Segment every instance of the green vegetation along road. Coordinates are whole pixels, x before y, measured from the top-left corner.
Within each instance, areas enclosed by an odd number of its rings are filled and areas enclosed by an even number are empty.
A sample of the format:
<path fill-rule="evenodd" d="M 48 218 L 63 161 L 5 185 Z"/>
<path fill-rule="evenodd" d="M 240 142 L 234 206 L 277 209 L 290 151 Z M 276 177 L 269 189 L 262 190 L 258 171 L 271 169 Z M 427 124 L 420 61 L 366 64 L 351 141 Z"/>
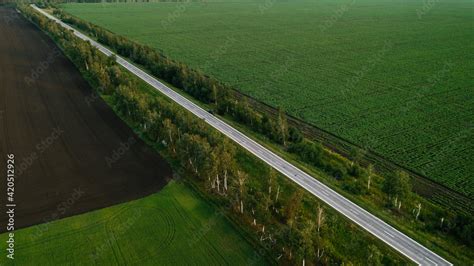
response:
<path fill-rule="evenodd" d="M 474 37 L 472 29 L 472 1 L 446 1 L 429 4 L 422 2 L 360 0 L 356 1 L 331 1 L 155 3 L 151 4 L 67 4 L 63 6 L 66 11 L 118 33 L 161 50 L 172 58 L 179 60 L 203 71 L 270 105 L 282 107 L 290 113 L 330 132 L 369 148 L 392 160 L 472 197 L 474 191 L 472 159 L 474 155 L 472 121 L 474 114 L 472 93 Z"/>
<path fill-rule="evenodd" d="M 100 44 L 81 33 L 76 31 L 68 25 L 35 6 L 32 7 L 36 10 L 65 28 L 73 31 L 74 34 L 81 39 L 89 42 L 107 56 L 114 56 L 116 62 L 153 87 L 222 133 L 293 181 L 306 190 L 317 197 L 360 226 L 416 263 L 420 264 L 447 265 L 453 265 L 435 253 L 426 248 L 415 241 L 358 206 L 285 160 L 270 151 L 240 132 L 185 98 L 154 78 L 122 58 L 118 56 Z"/>

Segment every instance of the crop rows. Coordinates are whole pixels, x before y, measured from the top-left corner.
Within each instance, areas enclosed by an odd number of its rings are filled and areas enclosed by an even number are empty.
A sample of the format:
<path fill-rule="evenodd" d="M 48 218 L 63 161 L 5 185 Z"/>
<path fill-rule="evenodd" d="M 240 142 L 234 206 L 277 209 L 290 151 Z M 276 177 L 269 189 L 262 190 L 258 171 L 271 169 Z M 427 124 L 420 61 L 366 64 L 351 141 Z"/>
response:
<path fill-rule="evenodd" d="M 423 7 L 421 2 L 383 1 L 366 0 L 354 2 L 339 0 L 330 2 L 308 2 L 274 3 L 264 10 L 259 3 L 234 3 L 228 2 L 201 4 L 195 3 L 175 4 L 64 4 L 66 11 L 118 33 L 161 50 L 172 58 L 201 69 L 247 94 L 270 105 L 282 107 L 293 115 L 343 138 L 365 147 L 395 162 L 473 198 L 474 194 L 473 166 L 472 161 L 474 155 L 472 123 L 474 116 L 472 91 L 474 35 L 470 26 L 472 5 L 469 1 L 458 1 L 454 3 L 438 3 L 419 19 L 416 11 Z"/>

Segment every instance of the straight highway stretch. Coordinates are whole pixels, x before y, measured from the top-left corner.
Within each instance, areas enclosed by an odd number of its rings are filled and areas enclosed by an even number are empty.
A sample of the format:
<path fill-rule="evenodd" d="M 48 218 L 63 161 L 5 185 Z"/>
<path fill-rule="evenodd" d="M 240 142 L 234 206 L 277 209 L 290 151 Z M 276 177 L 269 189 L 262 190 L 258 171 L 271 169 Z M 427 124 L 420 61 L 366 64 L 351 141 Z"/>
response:
<path fill-rule="evenodd" d="M 312 194 L 320 199 L 379 239 L 381 240 L 419 265 L 452 265 L 452 264 L 404 234 L 352 202 L 309 175 L 240 132 L 168 87 L 156 79 L 108 49 L 87 36 L 78 31 L 37 7 L 32 5 L 36 10 L 50 19 L 55 21 L 65 28 L 73 31 L 75 35 L 83 40 L 88 41 L 95 47 L 107 56 L 115 55 L 117 63 L 121 65 L 128 70 L 174 101 L 224 134 L 244 148 L 274 168 Z"/>

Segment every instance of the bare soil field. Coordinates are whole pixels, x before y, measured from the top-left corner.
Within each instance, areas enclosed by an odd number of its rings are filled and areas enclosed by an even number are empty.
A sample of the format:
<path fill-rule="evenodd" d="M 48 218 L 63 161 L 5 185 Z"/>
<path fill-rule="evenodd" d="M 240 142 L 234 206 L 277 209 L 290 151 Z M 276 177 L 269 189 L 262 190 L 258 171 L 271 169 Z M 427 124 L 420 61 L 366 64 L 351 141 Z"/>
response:
<path fill-rule="evenodd" d="M 86 212 L 142 197 L 157 191 L 165 185 L 172 175 L 171 169 L 165 161 L 137 137 L 127 125 L 117 117 L 104 101 L 93 94 L 92 90 L 76 68 L 47 36 L 13 9 L 0 7 L 0 35 L 3 39 L 0 43 L 0 152 L 1 156 L 0 167 L 2 174 L 6 172 L 7 154 L 15 154 L 15 188 L 14 201 L 16 205 L 15 228 L 20 228 Z M 0 232 L 6 231 L 7 217 L 5 213 L 7 200 L 5 175 L 3 174 L 0 183 L 1 190 L 0 201 L 1 208 L 0 225 Z"/>

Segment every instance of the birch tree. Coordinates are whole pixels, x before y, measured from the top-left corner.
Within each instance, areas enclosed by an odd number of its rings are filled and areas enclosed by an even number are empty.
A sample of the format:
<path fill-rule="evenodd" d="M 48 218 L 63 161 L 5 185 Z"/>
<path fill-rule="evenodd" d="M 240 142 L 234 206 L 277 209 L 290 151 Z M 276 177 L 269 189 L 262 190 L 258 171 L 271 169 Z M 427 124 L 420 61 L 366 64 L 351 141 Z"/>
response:
<path fill-rule="evenodd" d="M 388 195 L 390 201 L 392 202 L 393 206 L 400 210 L 402 205 L 402 201 L 408 199 L 411 193 L 411 185 L 409 177 L 406 173 L 402 171 L 397 171 L 394 175 L 390 175 L 385 177 L 382 190 Z"/>
<path fill-rule="evenodd" d="M 240 213 L 243 213 L 244 209 L 244 202 L 243 202 L 245 195 L 246 191 L 245 187 L 245 183 L 248 177 L 246 173 L 242 171 L 237 171 L 237 180 L 239 195 L 239 207 Z"/>
<path fill-rule="evenodd" d="M 286 147 L 287 145 L 287 141 L 289 133 L 288 132 L 288 124 L 285 112 L 284 113 L 283 109 L 279 108 L 278 113 L 278 118 L 277 122 L 279 138 L 281 139 L 282 144 Z"/>
<path fill-rule="evenodd" d="M 174 154 L 176 154 L 176 146 L 177 128 L 170 119 L 169 120 L 168 118 L 163 121 L 163 129 L 165 132 L 167 136 L 167 142 L 169 147 L 173 153 Z"/>
<path fill-rule="evenodd" d="M 284 213 L 286 221 L 287 224 L 291 227 L 293 227 L 296 217 L 297 214 L 301 207 L 301 204 L 303 196 L 303 192 L 302 190 L 298 188 L 292 195 L 284 209 Z"/>
<path fill-rule="evenodd" d="M 323 225 L 325 221 L 325 219 L 324 208 L 319 204 L 318 203 L 317 214 L 317 231 L 319 235 L 320 230 Z"/>
<path fill-rule="evenodd" d="M 418 203 L 413 211 L 414 211 L 415 216 L 415 220 L 418 220 L 418 218 L 420 214 L 422 205 L 420 204 L 422 203 Z"/>
<path fill-rule="evenodd" d="M 223 189 L 225 193 L 227 192 L 228 188 L 228 179 L 230 175 L 230 173 L 234 172 L 236 168 L 236 164 L 234 159 L 235 155 L 235 148 L 233 144 L 227 139 L 224 139 L 219 151 L 219 161 L 220 168 L 223 174 Z"/>
<path fill-rule="evenodd" d="M 370 191 L 370 189 L 373 173 L 374 175 L 374 168 L 372 164 L 369 164 L 367 168 L 367 190 Z"/>

